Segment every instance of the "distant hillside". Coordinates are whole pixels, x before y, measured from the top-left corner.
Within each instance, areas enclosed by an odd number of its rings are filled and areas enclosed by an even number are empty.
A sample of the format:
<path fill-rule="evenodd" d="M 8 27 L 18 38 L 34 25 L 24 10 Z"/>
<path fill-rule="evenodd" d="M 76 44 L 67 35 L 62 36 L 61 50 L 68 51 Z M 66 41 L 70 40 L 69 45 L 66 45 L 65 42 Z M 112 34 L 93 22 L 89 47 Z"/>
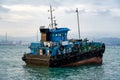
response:
<path fill-rule="evenodd" d="M 7 39 L 8 41 L 17 42 L 21 41 L 23 45 L 24 43 L 25 45 L 30 43 L 31 42 L 35 42 L 36 41 L 36 37 L 35 36 L 29 37 L 14 37 L 8 36 Z M 6 40 L 5 37 L 6 36 L 0 36 L 0 42 Z"/>
<path fill-rule="evenodd" d="M 101 41 L 108 45 L 120 45 L 120 38 L 103 38 L 99 39 L 95 39 Z"/>
<path fill-rule="evenodd" d="M 100 39 L 96 38 L 98 39 L 88 38 L 90 40 L 96 41 L 103 42 L 107 45 L 120 45 L 120 38 L 114 38 L 108 37 L 110 38 L 104 37 L 106 38 L 98 38 Z M 8 40 L 11 41 L 22 41 L 22 43 L 28 43 L 37 41 L 36 38 L 36 36 L 28 37 L 12 37 L 8 36 Z M 5 36 L 0 36 L 0 41 L 5 40 Z"/>
<path fill-rule="evenodd" d="M 9 36 L 8 35 L 7 40 L 14 41 L 20 41 L 18 40 L 25 41 L 31 41 L 29 42 L 33 41 L 36 41 L 36 36 L 26 37 L 13 37 Z M 0 36 L 0 41 L 7 39 L 5 37 L 5 36 Z"/>

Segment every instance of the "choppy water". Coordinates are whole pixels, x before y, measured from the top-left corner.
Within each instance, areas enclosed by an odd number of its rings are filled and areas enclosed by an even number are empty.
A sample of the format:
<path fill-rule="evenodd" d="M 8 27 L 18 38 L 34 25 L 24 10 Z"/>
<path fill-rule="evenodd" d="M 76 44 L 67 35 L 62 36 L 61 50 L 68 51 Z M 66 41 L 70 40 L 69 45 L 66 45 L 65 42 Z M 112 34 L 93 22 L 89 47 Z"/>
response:
<path fill-rule="evenodd" d="M 29 51 L 27 48 L 27 46 L 0 46 L 0 80 L 120 80 L 120 46 L 107 46 L 106 51 L 103 58 L 103 65 L 91 65 L 76 67 L 57 68 L 39 67 L 35 67 L 26 66 L 24 62 L 22 61 L 21 57 L 23 56 L 24 52 Z"/>

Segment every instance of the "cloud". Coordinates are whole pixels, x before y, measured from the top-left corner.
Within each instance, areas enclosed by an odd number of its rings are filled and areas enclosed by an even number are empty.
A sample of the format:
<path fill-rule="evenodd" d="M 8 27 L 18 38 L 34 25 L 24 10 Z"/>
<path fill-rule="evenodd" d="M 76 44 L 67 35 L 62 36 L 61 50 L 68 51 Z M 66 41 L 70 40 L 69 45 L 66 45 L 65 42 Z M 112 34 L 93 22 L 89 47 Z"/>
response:
<path fill-rule="evenodd" d="M 111 15 L 116 17 L 120 17 L 120 8 L 114 8 L 116 9 L 111 9 Z"/>
<path fill-rule="evenodd" d="M 4 14 L 5 14 L 7 13 L 7 15 L 10 10 L 11 9 L 6 8 L 5 7 L 0 5 L 0 20 L 3 20 Z"/>
<path fill-rule="evenodd" d="M 34 0 L 36 1 L 32 0 L 2 0 L 2 4 L 11 5 L 16 5 L 14 4 L 19 5 L 19 4 L 22 5 L 20 4 L 33 5 L 37 5 L 35 6 L 40 5 L 49 5 L 49 0 Z"/>
<path fill-rule="evenodd" d="M 38 6 L 30 5 L 20 4 L 18 5 L 3 5 L 4 7 L 11 10 L 12 11 L 16 11 L 20 12 L 21 11 L 27 11 L 25 12 L 30 11 L 28 12 L 32 11 L 33 11 L 33 12 L 38 10 L 41 11 L 45 11 L 45 9 L 49 8 L 46 6 Z"/>
<path fill-rule="evenodd" d="M 5 21 L 16 22 L 28 20 L 33 20 L 39 18 L 37 17 L 42 17 L 46 14 L 48 9 L 50 8 L 46 6 L 40 6 L 26 5 L 22 5 L 18 4 L 20 5 L 2 5 L 4 8 L 9 10 L 9 12 L 1 14 L 3 13 L 0 13 L 0 15 L 3 21 L 4 20 Z"/>
<path fill-rule="evenodd" d="M 111 12 L 111 11 L 107 9 L 102 9 L 104 10 L 97 10 L 96 13 L 100 15 L 109 16 Z"/>
<path fill-rule="evenodd" d="M 2 4 L 4 1 L 5 0 L 0 0 L 0 4 Z"/>
<path fill-rule="evenodd" d="M 11 11 L 9 9 L 4 7 L 0 5 L 0 12 L 6 12 Z"/>
<path fill-rule="evenodd" d="M 97 7 L 93 6 L 95 7 L 87 6 L 84 5 L 84 6 L 81 7 L 81 6 L 76 7 L 79 8 L 79 14 L 86 15 L 99 15 L 97 16 L 101 15 L 106 16 L 110 16 L 112 12 L 110 9 L 105 9 L 101 8 L 101 9 Z M 66 14 L 70 14 L 71 12 L 71 14 L 74 13 L 75 13 L 75 6 L 73 10 L 72 8 L 67 8 L 64 10 Z"/>
<path fill-rule="evenodd" d="M 117 30 L 119 30 L 120 22 L 119 24 L 120 16 L 120 0 L 0 0 L 0 25 L 3 27 L 0 27 L 0 28 L 3 32 L 8 29 L 11 29 L 11 33 L 12 31 L 14 36 L 15 31 L 20 34 L 24 36 L 26 34 L 22 34 L 21 31 L 18 30 L 23 30 L 24 32 L 28 32 L 27 31 L 29 27 L 29 33 L 36 31 L 36 30 L 33 31 L 34 28 L 38 28 L 40 24 L 41 25 L 48 25 L 49 21 L 48 18 L 50 15 L 47 11 L 49 8 L 50 3 L 52 5 L 54 9 L 56 9 L 54 14 L 56 17 L 59 24 L 58 26 L 69 26 L 73 34 L 76 30 L 77 31 L 75 27 L 77 26 L 75 10 L 77 8 L 79 8 L 80 20 L 80 24 L 82 28 L 81 32 L 85 33 L 83 32 L 89 33 L 90 31 L 98 33 L 103 32 L 109 33 L 109 30 L 112 31 L 113 26 L 116 27 Z M 82 27 L 83 26 L 85 27 Z M 17 30 L 19 31 L 16 31 Z"/>
<path fill-rule="evenodd" d="M 79 13 L 85 15 L 96 15 L 111 16 L 119 16 L 120 13 L 119 10 L 120 9 L 118 5 L 120 2 L 119 0 L 75 0 L 77 1 L 71 0 L 61 0 L 63 1 L 59 0 L 35 0 L 37 1 L 31 0 L 3 0 L 1 1 L 3 5 L 1 7 L 0 5 L 0 10 L 3 12 L 11 10 L 11 13 L 16 13 L 14 14 L 18 15 L 22 12 L 26 14 L 27 12 L 28 14 L 28 15 L 33 13 L 34 14 L 40 12 L 42 12 L 48 9 L 49 9 L 49 4 L 51 4 L 57 8 L 58 10 L 62 8 L 62 9 L 66 14 L 70 13 L 74 13 L 75 9 L 75 8 L 79 8 Z M 32 12 L 32 13 L 30 12 L 31 10 Z M 8 14 L 9 16 L 9 13 Z"/>

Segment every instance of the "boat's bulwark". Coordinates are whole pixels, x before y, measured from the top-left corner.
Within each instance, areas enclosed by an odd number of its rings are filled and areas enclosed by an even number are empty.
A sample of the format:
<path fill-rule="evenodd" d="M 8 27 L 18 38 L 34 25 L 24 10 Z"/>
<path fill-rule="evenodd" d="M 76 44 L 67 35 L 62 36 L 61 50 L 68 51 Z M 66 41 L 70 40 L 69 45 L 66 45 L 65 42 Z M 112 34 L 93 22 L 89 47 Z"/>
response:
<path fill-rule="evenodd" d="M 24 60 L 26 64 L 29 65 L 43 66 L 49 66 L 49 64 L 50 56 L 40 55 L 34 55 L 28 54 L 24 54 L 23 58 L 22 56 L 23 62 Z"/>
<path fill-rule="evenodd" d="M 44 55 L 37 55 L 25 54 L 22 58 L 25 62 L 27 65 L 32 65 L 41 66 L 56 67 L 65 66 L 63 67 L 68 66 L 78 66 L 86 64 L 102 64 L 102 57 L 103 55 L 102 50 L 99 50 L 97 51 L 92 52 L 94 51 L 91 52 L 91 51 L 81 54 L 79 53 L 81 55 L 77 55 L 78 53 L 74 54 L 76 53 L 70 55 L 66 54 L 67 55 L 56 56 L 52 57 Z"/>
<path fill-rule="evenodd" d="M 92 58 L 91 58 L 80 61 L 77 62 L 64 65 L 61 66 L 65 67 L 70 67 L 83 65 L 90 64 L 102 64 L 102 58 L 98 57 L 94 57 Z"/>

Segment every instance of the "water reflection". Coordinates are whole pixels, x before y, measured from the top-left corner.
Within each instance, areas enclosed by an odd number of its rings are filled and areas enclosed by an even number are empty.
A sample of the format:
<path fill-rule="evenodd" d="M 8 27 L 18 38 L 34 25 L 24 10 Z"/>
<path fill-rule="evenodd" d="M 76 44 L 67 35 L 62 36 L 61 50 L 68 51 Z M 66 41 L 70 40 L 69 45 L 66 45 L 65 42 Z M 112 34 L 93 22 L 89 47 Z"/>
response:
<path fill-rule="evenodd" d="M 100 80 L 104 75 L 104 70 L 101 65 L 86 65 L 88 66 L 73 67 L 64 67 L 54 68 L 44 67 L 28 66 L 24 66 L 24 70 L 25 70 L 28 75 L 29 73 L 29 79 L 38 79 L 38 78 L 43 80 L 43 79 L 47 80 L 50 79 L 48 80 L 52 79 L 50 80 L 56 79 L 54 80 L 59 79 L 63 79 L 61 80 L 65 79 L 69 80 L 72 79 L 72 80 L 76 79 L 80 80 L 79 79 L 85 80 L 87 79 L 91 79 L 95 80 L 99 78 Z"/>

